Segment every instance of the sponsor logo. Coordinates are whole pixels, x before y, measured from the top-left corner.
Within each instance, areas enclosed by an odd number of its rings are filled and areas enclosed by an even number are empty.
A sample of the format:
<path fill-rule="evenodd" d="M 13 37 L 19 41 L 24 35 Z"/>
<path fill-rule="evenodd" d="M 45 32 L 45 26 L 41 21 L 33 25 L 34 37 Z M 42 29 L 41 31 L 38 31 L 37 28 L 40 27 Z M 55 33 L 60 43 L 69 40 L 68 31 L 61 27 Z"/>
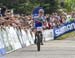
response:
<path fill-rule="evenodd" d="M 75 22 L 74 22 L 67 24 L 59 28 L 54 30 L 54 34 L 56 38 L 57 37 L 61 35 L 70 31 L 71 31 L 75 30 Z"/>

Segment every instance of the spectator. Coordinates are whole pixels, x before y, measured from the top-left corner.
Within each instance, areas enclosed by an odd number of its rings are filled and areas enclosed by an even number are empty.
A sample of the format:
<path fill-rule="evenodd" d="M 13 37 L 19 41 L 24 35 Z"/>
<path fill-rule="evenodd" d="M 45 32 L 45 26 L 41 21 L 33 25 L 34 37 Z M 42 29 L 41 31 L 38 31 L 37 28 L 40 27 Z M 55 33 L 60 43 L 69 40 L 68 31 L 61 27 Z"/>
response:
<path fill-rule="evenodd" d="M 5 16 L 6 7 L 4 5 L 1 9 L 1 12 L 2 16 Z"/>

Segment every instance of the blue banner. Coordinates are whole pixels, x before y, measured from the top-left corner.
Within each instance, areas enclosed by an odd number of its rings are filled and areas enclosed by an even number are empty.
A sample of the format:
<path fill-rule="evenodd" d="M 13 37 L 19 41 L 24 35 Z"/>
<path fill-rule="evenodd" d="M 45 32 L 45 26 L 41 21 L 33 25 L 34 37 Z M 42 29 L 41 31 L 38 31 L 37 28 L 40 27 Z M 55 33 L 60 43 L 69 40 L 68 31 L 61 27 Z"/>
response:
<path fill-rule="evenodd" d="M 64 24 L 60 27 L 58 28 L 54 28 L 53 32 L 54 30 L 54 38 L 56 38 L 65 34 L 69 32 L 75 31 L 75 21 L 71 22 L 69 22 Z"/>

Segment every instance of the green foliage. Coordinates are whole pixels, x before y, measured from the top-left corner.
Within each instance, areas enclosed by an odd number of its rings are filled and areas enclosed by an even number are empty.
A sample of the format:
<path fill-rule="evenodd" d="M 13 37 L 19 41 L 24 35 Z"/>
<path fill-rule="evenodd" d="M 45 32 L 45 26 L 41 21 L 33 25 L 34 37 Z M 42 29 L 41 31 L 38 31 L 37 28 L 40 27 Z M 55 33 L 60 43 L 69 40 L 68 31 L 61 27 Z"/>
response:
<path fill-rule="evenodd" d="M 51 13 L 56 12 L 58 8 L 58 4 L 57 0 L 44 0 L 43 4 L 41 5 L 45 8 L 46 12 L 47 13 Z"/>
<path fill-rule="evenodd" d="M 75 0 L 65 0 L 65 10 L 66 8 L 67 12 L 71 12 L 71 11 L 75 10 Z"/>
<path fill-rule="evenodd" d="M 8 7 L 9 8 L 13 8 L 17 14 L 18 13 L 31 14 L 34 8 L 38 6 L 41 6 L 45 8 L 46 12 L 47 13 L 51 13 L 57 11 L 58 7 L 58 5 L 57 0 L 0 0 L 0 6 L 4 5 Z"/>
<path fill-rule="evenodd" d="M 25 3 L 18 5 L 19 6 L 15 9 L 17 12 L 18 13 L 30 14 L 31 13 L 33 8 L 34 8 L 33 4 L 29 3 Z"/>

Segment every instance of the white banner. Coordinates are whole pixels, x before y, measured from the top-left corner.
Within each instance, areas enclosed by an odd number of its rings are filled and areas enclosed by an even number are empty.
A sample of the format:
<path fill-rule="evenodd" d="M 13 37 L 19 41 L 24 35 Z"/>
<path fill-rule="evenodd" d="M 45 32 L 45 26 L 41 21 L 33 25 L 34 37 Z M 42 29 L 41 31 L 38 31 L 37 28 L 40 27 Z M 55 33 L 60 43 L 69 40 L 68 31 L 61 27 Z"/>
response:
<path fill-rule="evenodd" d="M 21 48 L 21 45 L 18 39 L 17 33 L 16 32 L 16 28 L 10 27 L 9 31 L 11 38 L 13 41 L 15 49 L 17 49 Z"/>
<path fill-rule="evenodd" d="M 53 30 L 54 29 L 49 29 L 51 30 L 44 30 L 43 33 L 43 37 L 45 41 L 53 40 L 54 39 Z"/>
<path fill-rule="evenodd" d="M 24 47 L 24 42 L 22 38 L 22 34 L 21 29 L 16 29 L 16 31 L 17 35 L 22 47 Z"/>
<path fill-rule="evenodd" d="M 2 33 L 0 28 L 0 56 L 4 54 L 6 54 L 6 52 L 4 48 L 5 48 L 4 45 L 2 36 L 1 32 Z"/>
<path fill-rule="evenodd" d="M 15 50 L 21 48 L 21 45 L 18 39 L 15 29 L 12 27 L 7 27 L 8 32 L 7 30 L 8 34 L 8 38 L 10 43 L 13 48 L 13 50 Z"/>
<path fill-rule="evenodd" d="M 22 29 L 21 32 L 22 32 L 22 36 L 23 42 L 25 46 L 29 46 L 30 45 L 27 34 L 25 31 L 25 30 Z"/>
<path fill-rule="evenodd" d="M 21 29 L 17 29 L 12 27 L 5 27 L 1 29 L 0 30 L 0 49 L 3 48 L 5 48 L 7 53 L 11 52 L 18 49 L 23 47 L 30 46 L 32 44 L 34 44 L 35 36 L 36 35 L 32 32 L 31 31 L 30 29 L 25 30 L 23 29 L 19 30 Z M 43 37 L 45 40 L 46 41 L 53 40 L 54 39 L 53 30 L 53 29 L 49 30 L 44 30 L 43 33 Z"/>
<path fill-rule="evenodd" d="M 31 34 L 30 30 L 27 30 L 27 34 L 29 42 L 32 44 L 34 44 L 34 40 Z"/>
<path fill-rule="evenodd" d="M 0 49 L 5 47 L 4 46 L 2 35 L 1 33 L 2 33 L 0 28 Z"/>
<path fill-rule="evenodd" d="M 3 35 L 1 35 L 4 42 L 5 47 L 6 51 L 6 52 L 10 52 L 12 49 L 12 48 L 9 42 L 8 37 L 8 33 L 7 33 L 5 28 L 2 28 L 1 33 Z"/>

